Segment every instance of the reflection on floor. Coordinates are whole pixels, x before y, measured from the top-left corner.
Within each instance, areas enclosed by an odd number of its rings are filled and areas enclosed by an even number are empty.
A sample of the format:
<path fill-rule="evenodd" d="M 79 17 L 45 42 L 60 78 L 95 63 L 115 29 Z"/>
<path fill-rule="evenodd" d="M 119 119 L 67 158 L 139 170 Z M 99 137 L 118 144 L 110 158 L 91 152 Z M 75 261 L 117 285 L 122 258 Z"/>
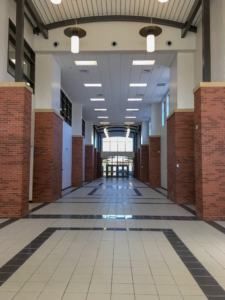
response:
<path fill-rule="evenodd" d="M 64 197 L 51 204 L 30 204 L 30 216 L 17 221 L 0 219 L 0 299 L 33 300 L 59 300 L 164 300 L 184 300 L 225 299 L 225 222 L 214 222 L 210 224 L 199 220 L 193 213 L 194 206 L 184 207 L 175 205 L 165 197 L 166 191 L 162 189 L 151 189 L 144 184 L 134 179 L 128 179 L 111 180 L 101 179 L 86 185 L 78 190 L 70 189 L 64 193 Z"/>

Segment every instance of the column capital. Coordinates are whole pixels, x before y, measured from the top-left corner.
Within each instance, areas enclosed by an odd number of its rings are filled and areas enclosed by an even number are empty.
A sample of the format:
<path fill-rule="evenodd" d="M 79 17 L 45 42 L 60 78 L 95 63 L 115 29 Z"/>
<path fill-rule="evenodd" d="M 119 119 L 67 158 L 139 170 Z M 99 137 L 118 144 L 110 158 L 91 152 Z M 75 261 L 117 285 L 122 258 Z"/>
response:
<path fill-rule="evenodd" d="M 194 94 L 199 90 L 197 89 L 204 88 L 225 88 L 225 82 L 201 82 L 194 88 L 193 92 Z"/>

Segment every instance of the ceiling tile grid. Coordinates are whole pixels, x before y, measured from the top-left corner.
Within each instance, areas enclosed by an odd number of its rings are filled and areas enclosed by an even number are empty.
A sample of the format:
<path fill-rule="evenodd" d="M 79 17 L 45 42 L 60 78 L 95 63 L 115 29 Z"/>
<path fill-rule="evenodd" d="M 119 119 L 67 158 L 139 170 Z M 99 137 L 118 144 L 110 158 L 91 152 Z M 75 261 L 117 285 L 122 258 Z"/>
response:
<path fill-rule="evenodd" d="M 95 16 L 118 15 L 140 16 L 149 17 L 153 17 L 185 23 L 188 15 L 193 5 L 195 0 L 170 0 L 166 3 L 162 3 L 157 0 L 62 0 L 62 3 L 58 5 L 53 4 L 50 0 L 32 0 L 44 23 L 44 24 L 48 24 L 56 22 L 75 18 L 90 17 Z M 201 8 L 200 9 L 193 23 L 196 27 L 201 19 Z"/>
<path fill-rule="evenodd" d="M 136 52 L 131 51 L 127 52 L 110 52 L 107 54 L 100 52 L 80 53 L 75 55 L 71 53 L 60 52 L 54 55 L 62 71 L 62 86 L 65 91 L 72 102 L 79 102 L 83 104 L 83 110 L 85 119 L 92 122 L 97 125 L 105 119 L 98 119 L 98 116 L 108 116 L 107 121 L 113 124 L 123 124 L 127 121 L 141 122 L 150 118 L 150 104 L 153 103 L 161 102 L 169 89 L 169 68 L 175 56 L 175 53 L 169 53 L 157 52 L 150 54 L 143 52 Z M 97 66 L 75 66 L 75 60 L 97 60 Z M 133 60 L 155 60 L 155 64 L 147 66 L 136 66 L 132 65 Z M 101 83 L 103 87 L 85 87 L 84 83 Z M 130 87 L 129 83 L 147 83 L 147 87 Z M 89 101 L 92 98 L 105 98 L 104 102 Z M 141 101 L 128 101 L 128 98 L 138 98 L 144 99 Z M 104 108 L 108 111 L 96 112 L 94 108 Z M 125 110 L 128 108 L 136 108 L 140 110 L 135 112 Z M 125 116 L 136 116 L 136 119 L 126 119 Z M 150 70 L 145 74 L 144 70 Z M 163 84 L 163 86 L 156 86 L 159 84 Z"/>

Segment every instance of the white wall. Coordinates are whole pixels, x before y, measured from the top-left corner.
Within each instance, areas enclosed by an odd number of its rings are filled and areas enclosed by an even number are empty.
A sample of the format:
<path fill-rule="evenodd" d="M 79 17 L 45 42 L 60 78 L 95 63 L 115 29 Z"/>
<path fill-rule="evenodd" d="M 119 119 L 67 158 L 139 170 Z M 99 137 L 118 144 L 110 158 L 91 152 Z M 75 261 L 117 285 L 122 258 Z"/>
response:
<path fill-rule="evenodd" d="M 148 145 L 149 143 L 149 121 L 146 121 L 142 122 L 142 145 Z"/>
<path fill-rule="evenodd" d="M 162 127 L 161 125 L 161 186 L 166 189 L 167 189 L 167 122 L 164 123 L 166 124 Z"/>
<path fill-rule="evenodd" d="M 86 121 L 85 124 L 85 144 L 88 145 L 93 145 L 94 139 L 93 141 L 94 136 L 93 127 L 93 123 L 88 121 Z"/>
<path fill-rule="evenodd" d="M 16 4 L 14 0 L 1 0 L 0 13 L 0 68 L 0 82 L 13 82 L 14 78 L 7 72 L 8 48 L 8 36 L 9 18 L 16 26 Z M 27 21 L 25 18 L 25 20 L 24 37 L 32 49 L 34 48 L 34 39 L 33 30 L 31 26 Z"/>
<path fill-rule="evenodd" d="M 82 28 L 87 31 L 87 36 L 80 40 L 80 51 L 109 51 L 142 50 L 146 50 L 146 38 L 141 37 L 139 34 L 140 29 L 146 26 L 146 23 L 132 22 L 95 22 L 97 23 L 82 24 Z M 156 38 L 156 50 L 168 50 L 166 43 L 167 40 L 172 40 L 174 44 L 168 49 L 171 51 L 180 51 L 195 50 L 196 42 L 195 33 L 189 32 L 185 39 L 181 39 L 181 30 L 179 29 L 166 26 L 160 26 L 163 30 L 161 35 Z M 66 27 L 59 28 L 49 31 L 49 39 L 45 40 L 41 35 L 35 37 L 35 51 L 49 51 L 53 52 L 60 51 L 70 51 L 71 47 L 71 40 L 63 34 Z M 57 40 L 60 44 L 58 48 L 54 48 L 53 44 Z M 111 47 L 112 40 L 117 42 L 117 47 Z"/>
<path fill-rule="evenodd" d="M 73 103 L 72 108 L 72 135 L 82 135 L 82 104 L 78 103 Z"/>
<path fill-rule="evenodd" d="M 152 104 L 151 105 L 151 135 L 161 135 L 161 103 L 154 103 Z"/>
<path fill-rule="evenodd" d="M 212 77 L 212 81 L 215 82 L 224 82 L 225 80 L 225 56 L 224 52 L 225 46 L 225 18 L 224 20 L 225 12 L 225 1 L 223 0 L 212 0 L 211 3 L 211 57 Z"/>
<path fill-rule="evenodd" d="M 196 40 L 196 49 L 194 55 L 194 62 L 195 60 L 194 67 L 194 86 L 197 86 L 201 81 L 202 83 L 202 72 L 203 72 L 202 68 L 203 64 L 202 57 L 202 22 L 200 22 L 197 29 Z"/>
<path fill-rule="evenodd" d="M 35 80 L 36 87 L 35 96 L 35 109 L 55 109 L 60 114 L 60 100 L 61 78 L 61 70 L 52 54 L 37 54 L 36 57 Z"/>
<path fill-rule="evenodd" d="M 194 99 L 193 90 L 195 86 L 194 84 L 195 68 L 194 69 L 195 61 L 195 53 L 178 53 L 172 64 L 170 68 L 170 113 L 175 109 L 183 109 L 194 108 Z"/>
<path fill-rule="evenodd" d="M 63 144 L 62 159 L 63 163 L 62 182 L 62 189 L 64 189 L 71 186 L 72 166 L 72 127 L 68 125 L 64 120 L 63 122 Z"/>

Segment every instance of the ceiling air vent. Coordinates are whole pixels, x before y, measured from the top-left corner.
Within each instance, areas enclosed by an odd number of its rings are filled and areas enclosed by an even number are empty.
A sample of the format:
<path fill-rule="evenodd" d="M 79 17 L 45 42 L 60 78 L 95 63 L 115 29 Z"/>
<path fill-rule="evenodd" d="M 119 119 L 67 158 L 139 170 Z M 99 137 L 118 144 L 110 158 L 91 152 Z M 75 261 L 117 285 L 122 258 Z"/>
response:
<path fill-rule="evenodd" d="M 144 97 L 144 94 L 138 94 L 137 93 L 136 98 Z"/>
<path fill-rule="evenodd" d="M 159 87 L 163 87 L 167 84 L 165 83 L 158 83 L 157 86 Z"/>
<path fill-rule="evenodd" d="M 104 95 L 102 94 L 97 94 L 96 97 L 99 98 L 104 98 Z"/>
<path fill-rule="evenodd" d="M 89 74 L 89 71 L 87 70 L 80 70 L 80 73 L 85 74 Z"/>
<path fill-rule="evenodd" d="M 146 70 L 148 69 L 144 70 L 143 69 L 142 74 L 150 74 L 151 72 L 151 70 Z"/>

